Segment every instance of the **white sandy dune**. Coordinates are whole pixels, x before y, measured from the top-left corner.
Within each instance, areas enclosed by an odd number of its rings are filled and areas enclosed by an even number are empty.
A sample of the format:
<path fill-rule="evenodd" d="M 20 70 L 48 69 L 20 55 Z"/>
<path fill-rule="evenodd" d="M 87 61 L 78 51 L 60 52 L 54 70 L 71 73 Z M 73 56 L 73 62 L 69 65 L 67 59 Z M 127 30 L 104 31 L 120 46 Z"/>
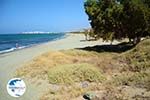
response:
<path fill-rule="evenodd" d="M 17 68 L 21 67 L 22 64 L 26 63 L 31 60 L 35 57 L 45 52 L 47 52 L 51 50 L 58 50 L 78 48 L 82 47 L 98 45 L 103 44 L 109 44 L 101 41 L 102 40 L 96 41 L 82 41 L 85 39 L 84 35 L 78 34 L 68 34 L 66 38 L 51 42 L 45 43 L 32 47 L 16 51 L 0 55 L 0 100 L 37 100 L 38 97 L 41 91 L 37 87 L 32 84 L 31 84 L 25 80 L 24 80 L 26 84 L 27 88 L 27 89 L 24 95 L 18 98 L 11 97 L 7 92 L 6 87 L 7 81 L 14 77 L 14 74 Z"/>

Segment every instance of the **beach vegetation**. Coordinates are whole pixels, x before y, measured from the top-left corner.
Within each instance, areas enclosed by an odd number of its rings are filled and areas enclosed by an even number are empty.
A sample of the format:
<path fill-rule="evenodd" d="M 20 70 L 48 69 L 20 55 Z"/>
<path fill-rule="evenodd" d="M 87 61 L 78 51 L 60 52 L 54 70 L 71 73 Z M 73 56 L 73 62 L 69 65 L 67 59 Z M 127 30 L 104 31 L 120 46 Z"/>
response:
<path fill-rule="evenodd" d="M 62 65 L 62 66 L 60 65 L 49 69 L 48 74 L 48 78 L 50 83 L 55 84 L 69 84 L 77 82 L 82 82 L 86 81 L 91 82 L 101 82 L 105 79 L 104 76 L 103 77 L 99 69 L 89 64 L 79 63 L 81 64 L 72 64 Z"/>
<path fill-rule="evenodd" d="M 113 41 L 114 39 L 118 39 L 118 40 L 126 38 L 129 38 L 130 43 L 133 39 L 133 43 L 136 44 L 140 41 L 142 37 L 149 36 L 150 36 L 150 11 L 149 2 L 145 0 L 144 1 L 142 0 L 86 0 L 84 4 L 85 11 L 89 18 L 90 23 L 93 30 L 95 34 L 95 36 L 102 38 L 105 40 L 109 40 Z"/>
<path fill-rule="evenodd" d="M 82 99 L 84 95 L 89 94 L 93 94 L 99 100 L 106 100 L 104 99 L 113 100 L 111 99 L 118 100 L 122 100 L 127 99 L 129 100 L 134 98 L 137 99 L 150 98 L 150 87 L 149 89 L 150 83 L 150 52 L 149 54 L 150 46 L 150 39 L 145 39 L 135 46 L 131 48 L 126 47 L 127 50 L 121 49 L 121 46 L 131 46 L 129 45 L 121 45 L 119 44 L 116 46 L 110 45 L 111 49 L 112 48 L 116 50 L 110 52 L 109 48 L 104 47 L 106 46 L 101 46 L 81 48 L 68 50 L 55 51 L 51 51 L 43 54 L 34 59 L 24 66 L 17 70 L 16 75 L 22 77 L 32 80 L 37 80 L 35 81 L 42 80 L 44 84 L 43 88 L 47 88 L 47 92 L 44 92 L 40 99 L 41 100 L 46 100 L 57 99 L 59 100 L 63 98 L 64 100 L 77 99 L 77 100 Z M 119 50 L 117 46 L 120 46 Z"/>

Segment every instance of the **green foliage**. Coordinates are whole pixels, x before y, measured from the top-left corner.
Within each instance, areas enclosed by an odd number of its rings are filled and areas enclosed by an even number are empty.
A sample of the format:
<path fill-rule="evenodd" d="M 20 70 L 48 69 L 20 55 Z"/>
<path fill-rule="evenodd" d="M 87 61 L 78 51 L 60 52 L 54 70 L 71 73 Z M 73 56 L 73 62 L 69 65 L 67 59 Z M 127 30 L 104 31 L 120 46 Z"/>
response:
<path fill-rule="evenodd" d="M 89 17 L 89 20 L 92 27 L 97 37 L 100 37 L 106 40 L 121 39 L 127 37 L 131 39 L 135 39 L 137 40 L 136 43 L 138 42 L 138 38 L 139 40 L 142 36 L 148 35 L 149 35 L 150 29 L 150 13 L 149 2 L 145 0 L 144 2 L 141 0 L 86 0 L 85 5 L 84 3 L 85 11 Z"/>
<path fill-rule="evenodd" d="M 130 34 L 127 34 L 129 38 L 142 37 L 144 32 L 147 31 L 148 27 L 149 29 L 148 24 L 149 24 L 147 18 L 147 13 L 148 15 L 147 10 L 148 8 L 143 4 L 141 0 L 121 0 L 123 1 L 122 3 L 124 6 L 123 13 L 124 11 L 124 19 L 123 21 L 124 27 L 127 31 Z"/>
<path fill-rule="evenodd" d="M 100 72 L 97 68 L 92 66 L 93 65 L 85 64 L 70 64 L 68 65 L 58 66 L 50 69 L 48 73 L 49 81 L 51 83 L 57 84 L 61 83 L 72 84 L 70 83 L 81 82 L 85 81 L 94 82 L 102 82 L 100 81 L 104 80 L 104 78 Z"/>

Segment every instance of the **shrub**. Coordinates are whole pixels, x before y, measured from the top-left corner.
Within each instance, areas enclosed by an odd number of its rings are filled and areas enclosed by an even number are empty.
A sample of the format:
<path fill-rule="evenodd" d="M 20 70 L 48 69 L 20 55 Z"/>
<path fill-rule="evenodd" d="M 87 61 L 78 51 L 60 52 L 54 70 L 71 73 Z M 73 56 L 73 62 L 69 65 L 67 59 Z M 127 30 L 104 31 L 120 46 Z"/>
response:
<path fill-rule="evenodd" d="M 95 82 L 100 82 L 104 80 L 105 79 L 97 68 L 92 66 L 92 65 L 84 63 L 80 64 L 71 64 L 59 66 L 51 68 L 50 69 L 48 73 L 49 82 L 55 84 L 64 83 L 71 84 L 69 83 L 80 82 L 84 81 Z"/>

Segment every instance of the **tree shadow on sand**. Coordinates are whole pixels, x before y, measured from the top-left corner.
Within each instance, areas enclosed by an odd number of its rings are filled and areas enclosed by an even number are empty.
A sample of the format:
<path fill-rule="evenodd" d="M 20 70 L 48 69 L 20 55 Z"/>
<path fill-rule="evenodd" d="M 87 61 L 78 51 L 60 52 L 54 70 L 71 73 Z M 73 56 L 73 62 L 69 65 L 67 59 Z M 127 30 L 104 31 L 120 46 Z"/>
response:
<path fill-rule="evenodd" d="M 121 43 L 114 45 L 98 45 L 90 47 L 78 48 L 76 49 L 89 51 L 102 52 L 110 52 L 121 53 L 129 50 L 133 48 L 135 45 L 125 42 L 122 43 Z"/>

